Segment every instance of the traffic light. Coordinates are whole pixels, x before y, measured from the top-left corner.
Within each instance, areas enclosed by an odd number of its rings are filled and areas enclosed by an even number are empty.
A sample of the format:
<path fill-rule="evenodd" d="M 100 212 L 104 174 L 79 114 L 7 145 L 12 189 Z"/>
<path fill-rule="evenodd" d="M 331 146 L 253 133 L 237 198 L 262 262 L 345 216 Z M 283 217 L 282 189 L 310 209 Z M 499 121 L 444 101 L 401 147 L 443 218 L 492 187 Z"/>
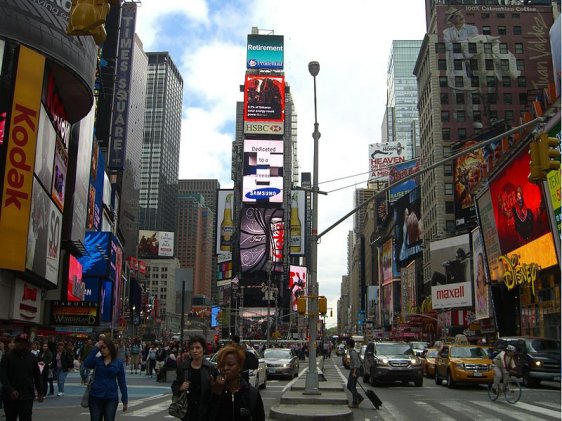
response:
<path fill-rule="evenodd" d="M 318 297 L 318 309 L 320 314 L 325 315 L 327 312 L 327 299 L 325 296 L 322 296 Z"/>
<path fill-rule="evenodd" d="M 297 310 L 298 314 L 303 315 L 307 314 L 306 313 L 307 301 L 306 303 L 307 299 L 306 297 L 298 297 L 297 300 Z"/>
<path fill-rule="evenodd" d="M 540 159 L 539 149 L 539 145 L 537 141 L 532 141 L 529 146 L 529 154 L 531 155 L 530 166 L 530 172 L 528 178 L 531 183 L 538 183 L 543 180 L 545 176 L 542 170 Z"/>
<path fill-rule="evenodd" d="M 552 170 L 560 170 L 560 160 L 561 154 L 558 148 L 560 144 L 560 140 L 553 137 L 549 137 L 547 133 L 542 133 L 539 137 L 538 141 L 539 147 L 539 151 L 541 167 L 542 171 L 545 172 L 544 177 L 546 177 L 546 173 Z"/>
<path fill-rule="evenodd" d="M 67 29 L 67 34 L 81 36 L 91 35 L 98 45 L 102 44 L 105 40 L 107 34 L 104 25 L 106 17 L 109 11 L 110 5 L 120 6 L 121 0 L 72 0 Z"/>

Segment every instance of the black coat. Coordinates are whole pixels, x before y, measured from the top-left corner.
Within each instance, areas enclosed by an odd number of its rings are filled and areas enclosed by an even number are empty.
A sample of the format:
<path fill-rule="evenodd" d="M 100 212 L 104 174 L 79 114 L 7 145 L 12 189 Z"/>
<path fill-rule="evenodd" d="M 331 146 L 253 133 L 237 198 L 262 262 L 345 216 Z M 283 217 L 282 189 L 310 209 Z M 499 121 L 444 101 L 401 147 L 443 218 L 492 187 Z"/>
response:
<path fill-rule="evenodd" d="M 44 396 L 43 389 L 43 383 L 37 359 L 28 349 L 21 352 L 14 350 L 10 350 L 2 359 L 0 363 L 0 381 L 2 384 L 2 391 L 5 397 L 9 398 L 13 390 L 18 391 L 20 400 L 34 400 L 36 388 L 38 395 Z"/>
<path fill-rule="evenodd" d="M 211 404 L 210 406 L 211 410 L 208 415 L 207 420 L 212 421 L 265 421 L 265 412 L 263 402 L 258 390 L 249 384 L 242 377 L 240 380 L 240 388 L 238 392 L 233 394 L 225 389 L 221 395 L 212 394 Z"/>
<path fill-rule="evenodd" d="M 207 361 L 203 360 L 200 372 L 201 382 L 201 394 L 189 393 L 189 402 L 190 408 L 185 419 L 192 420 L 207 421 L 210 409 L 211 393 L 211 385 L 210 380 L 211 376 L 216 376 L 217 373 L 215 367 Z M 173 394 L 179 396 L 180 392 L 179 389 L 185 380 L 189 380 L 191 367 L 190 368 L 191 359 L 183 361 L 176 370 L 176 379 L 171 386 Z M 194 401 L 198 401 L 199 413 L 197 414 L 190 409 L 195 407 L 193 403 Z"/>

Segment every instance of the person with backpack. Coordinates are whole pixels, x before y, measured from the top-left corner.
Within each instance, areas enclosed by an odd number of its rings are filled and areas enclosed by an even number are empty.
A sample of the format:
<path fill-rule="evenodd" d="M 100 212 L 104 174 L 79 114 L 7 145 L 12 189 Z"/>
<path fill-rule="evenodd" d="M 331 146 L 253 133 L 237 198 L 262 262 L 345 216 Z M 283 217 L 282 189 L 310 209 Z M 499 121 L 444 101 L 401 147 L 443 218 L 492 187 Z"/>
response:
<path fill-rule="evenodd" d="M 189 358 L 183 359 L 176 371 L 176 380 L 171 384 L 172 391 L 175 396 L 179 396 L 183 392 L 188 392 L 188 412 L 182 421 L 208 421 L 207 415 L 211 410 L 210 406 L 211 396 L 211 377 L 216 374 L 215 368 L 204 357 L 206 345 L 205 339 L 200 336 L 193 336 L 188 340 Z"/>
<path fill-rule="evenodd" d="M 243 348 L 233 343 L 230 343 L 220 350 L 217 359 L 218 375 L 211 378 L 211 386 L 212 394 L 210 406 L 210 411 L 206 419 L 210 421 L 265 421 L 265 413 L 263 401 L 258 390 L 245 381 L 241 375 L 247 354 Z"/>
<path fill-rule="evenodd" d="M 136 374 L 137 374 L 139 370 L 139 358 L 141 351 L 141 345 L 138 338 L 135 338 L 132 343 L 130 347 L 130 374 L 133 374 L 133 370 L 135 375 Z"/>

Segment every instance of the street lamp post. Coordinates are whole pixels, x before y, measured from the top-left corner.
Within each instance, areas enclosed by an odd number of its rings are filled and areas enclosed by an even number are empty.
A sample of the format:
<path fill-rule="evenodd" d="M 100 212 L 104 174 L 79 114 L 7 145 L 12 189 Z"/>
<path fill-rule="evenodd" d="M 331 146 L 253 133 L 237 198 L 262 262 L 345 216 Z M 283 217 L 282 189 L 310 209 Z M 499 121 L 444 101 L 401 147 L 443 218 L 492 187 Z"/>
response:
<path fill-rule="evenodd" d="M 308 65 L 308 69 L 314 80 L 314 131 L 312 135 L 314 142 L 313 185 L 312 188 L 312 214 L 310 244 L 309 273 L 309 296 L 316 297 L 309 301 L 310 312 L 309 321 L 309 368 L 307 373 L 304 394 L 320 394 L 318 380 L 318 375 L 316 361 L 316 344 L 317 336 L 318 304 L 317 265 L 317 246 L 318 224 L 318 141 L 321 135 L 318 129 L 319 125 L 317 121 L 316 77 L 321 67 L 317 61 L 311 61 Z"/>
<path fill-rule="evenodd" d="M 270 348 L 270 332 L 271 328 L 270 309 L 271 287 L 271 273 L 273 264 L 271 260 L 267 260 L 265 267 L 268 274 L 268 283 L 266 292 L 267 308 L 267 323 L 266 344 L 266 348 Z"/>

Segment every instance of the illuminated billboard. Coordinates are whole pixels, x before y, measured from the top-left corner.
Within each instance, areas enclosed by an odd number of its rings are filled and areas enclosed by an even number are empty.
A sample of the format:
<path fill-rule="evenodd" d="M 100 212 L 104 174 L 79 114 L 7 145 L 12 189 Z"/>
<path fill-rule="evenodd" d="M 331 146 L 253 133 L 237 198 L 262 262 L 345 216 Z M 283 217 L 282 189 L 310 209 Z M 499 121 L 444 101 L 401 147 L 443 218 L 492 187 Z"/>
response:
<path fill-rule="evenodd" d="M 379 143 L 369 144 L 369 181 L 374 180 L 379 180 L 384 181 L 388 180 L 391 165 L 395 165 L 406 161 L 406 151 L 404 146 L 399 142 L 389 142 L 385 143 Z"/>
<path fill-rule="evenodd" d="M 220 234 L 217 235 L 216 252 L 218 254 L 223 254 L 232 253 L 232 238 L 235 230 L 233 218 L 233 200 L 234 194 L 233 190 L 218 190 L 217 207 L 217 223 L 216 232 Z"/>
<path fill-rule="evenodd" d="M 470 259 L 468 258 L 470 250 L 469 233 L 461 235 L 431 242 L 430 244 L 431 268 L 432 275 L 431 280 L 433 285 L 440 284 L 441 285 L 466 282 L 470 280 Z"/>
<path fill-rule="evenodd" d="M 403 264 L 410 259 L 414 258 L 422 253 L 423 231 L 423 227 L 421 211 L 421 188 L 418 187 L 403 196 L 394 203 L 395 236 L 394 261 L 396 265 Z"/>
<path fill-rule="evenodd" d="M 105 160 L 103 152 L 99 149 L 98 142 L 94 141 L 92 146 L 92 150 L 90 172 L 90 180 L 88 196 L 88 202 L 86 226 L 88 230 L 100 231 L 102 227 L 103 192 L 105 172 Z"/>
<path fill-rule="evenodd" d="M 306 196 L 305 191 L 301 190 L 291 192 L 290 230 L 289 237 L 289 249 L 291 255 L 304 255 L 305 251 L 305 242 L 306 232 L 305 228 L 306 218 Z"/>
<path fill-rule="evenodd" d="M 242 201 L 245 203 L 283 203 L 283 182 L 284 178 L 283 163 L 283 149 L 284 145 L 282 141 L 254 140 L 245 139 L 244 143 L 243 166 L 243 192 Z"/>
<path fill-rule="evenodd" d="M 485 256 L 482 236 L 480 232 L 480 228 L 476 228 L 472 233 L 473 272 L 473 286 L 475 298 L 474 303 L 476 320 L 490 317 L 489 290 L 489 281 L 487 271 L 486 269 Z"/>
<path fill-rule="evenodd" d="M 99 325 L 99 317 L 97 305 L 96 303 L 84 301 L 82 302 L 60 301 L 53 301 L 51 306 L 50 323 L 51 325 L 66 326 L 95 326 Z"/>
<path fill-rule="evenodd" d="M 391 238 L 383 244 L 382 249 L 382 271 L 383 285 L 388 283 L 392 281 L 393 275 L 392 267 L 393 263 L 392 264 L 393 256 L 393 242 Z"/>
<path fill-rule="evenodd" d="M 139 232 L 138 253 L 138 257 L 143 258 L 172 257 L 174 256 L 174 232 L 153 231 L 141 230 Z"/>
<path fill-rule="evenodd" d="M 410 175 L 419 173 L 420 169 L 420 161 L 416 159 L 407 161 L 389 166 L 389 184 L 391 185 Z M 393 202 L 420 185 L 419 176 L 416 177 L 390 188 L 389 193 L 389 201 Z"/>
<path fill-rule="evenodd" d="M 290 307 L 293 311 L 297 311 L 297 298 L 303 295 L 306 295 L 307 287 L 307 268 L 303 266 L 290 265 L 289 280 L 289 288 L 291 292 L 291 298 Z"/>
<path fill-rule="evenodd" d="M 240 233 L 240 262 L 242 272 L 264 271 L 266 262 L 271 258 L 272 251 L 271 249 L 273 238 L 273 230 L 277 221 L 283 221 L 283 210 L 278 208 L 243 207 L 241 214 Z M 282 263 L 275 263 L 272 271 L 282 271 Z"/>
<path fill-rule="evenodd" d="M 282 70 L 283 68 L 284 54 L 284 37 L 277 35 L 269 35 L 249 34 L 247 40 L 247 58 L 246 63 L 248 69 L 271 69 Z"/>
<path fill-rule="evenodd" d="M 84 301 L 85 295 L 85 290 L 86 286 L 82 281 L 82 266 L 77 259 L 73 255 L 69 255 L 68 267 L 67 288 L 67 301 Z"/>
<path fill-rule="evenodd" d="M 284 131 L 285 95 L 285 84 L 283 76 L 270 76 L 254 75 L 246 74 L 244 94 L 244 133 L 251 134 L 260 134 L 283 135 Z"/>

